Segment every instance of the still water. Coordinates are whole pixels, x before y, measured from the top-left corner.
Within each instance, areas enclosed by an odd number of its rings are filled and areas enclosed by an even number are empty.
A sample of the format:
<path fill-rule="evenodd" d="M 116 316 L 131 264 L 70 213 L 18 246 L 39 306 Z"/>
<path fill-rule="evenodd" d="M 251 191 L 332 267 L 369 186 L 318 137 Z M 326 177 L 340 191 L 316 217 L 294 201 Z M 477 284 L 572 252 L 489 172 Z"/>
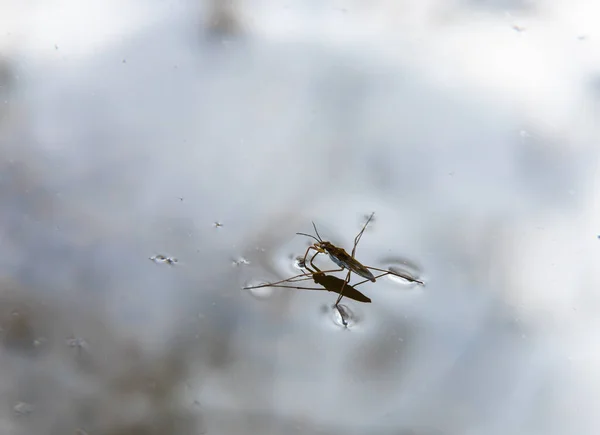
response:
<path fill-rule="evenodd" d="M 92 2 L 84 8 L 71 0 L 26 7 L 3 2 L 0 79 L 1 297 L 2 427 L 6 433 L 153 434 L 173 433 L 242 434 L 597 434 L 600 395 L 597 255 L 600 218 L 597 196 L 597 73 L 600 61 L 593 6 L 552 1 L 534 8 L 528 2 L 401 2 L 276 3 L 254 0 L 231 2 L 131 2 Z M 241 288 L 301 274 L 299 262 L 312 240 L 296 232 L 313 234 L 313 221 L 324 239 L 351 252 L 354 238 L 372 212 L 374 216 L 357 247 L 356 258 L 366 265 L 406 273 L 424 281 L 424 287 L 389 275 L 356 287 L 372 302 L 342 299 L 348 327 L 332 307 L 337 295 L 308 280 L 301 285 L 316 289 Z M 324 254 L 315 261 L 322 271 L 336 267 Z"/>

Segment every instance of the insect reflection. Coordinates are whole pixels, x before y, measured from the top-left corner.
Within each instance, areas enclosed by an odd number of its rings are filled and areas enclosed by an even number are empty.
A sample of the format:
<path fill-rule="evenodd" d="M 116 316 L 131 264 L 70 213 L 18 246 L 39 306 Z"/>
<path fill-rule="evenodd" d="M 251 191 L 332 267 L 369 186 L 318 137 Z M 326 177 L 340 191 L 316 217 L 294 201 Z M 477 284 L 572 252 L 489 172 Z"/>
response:
<path fill-rule="evenodd" d="M 309 271 L 308 276 L 304 275 L 300 275 L 297 279 L 283 281 L 291 284 L 304 282 L 312 279 L 317 284 L 323 287 L 321 288 L 287 285 L 274 283 L 262 285 L 271 287 L 297 289 L 306 290 L 317 290 L 321 291 L 325 290 L 331 292 L 339 294 L 343 291 L 345 297 L 360 302 L 367 303 L 371 303 L 371 299 L 355 288 L 359 285 L 363 284 L 369 280 L 364 280 L 358 284 L 351 285 L 344 280 L 335 276 L 329 275 L 319 269 L 315 266 L 315 271 L 306 266 L 305 265 L 305 269 Z M 253 288 L 261 287 L 262 286 L 252 287 Z"/>

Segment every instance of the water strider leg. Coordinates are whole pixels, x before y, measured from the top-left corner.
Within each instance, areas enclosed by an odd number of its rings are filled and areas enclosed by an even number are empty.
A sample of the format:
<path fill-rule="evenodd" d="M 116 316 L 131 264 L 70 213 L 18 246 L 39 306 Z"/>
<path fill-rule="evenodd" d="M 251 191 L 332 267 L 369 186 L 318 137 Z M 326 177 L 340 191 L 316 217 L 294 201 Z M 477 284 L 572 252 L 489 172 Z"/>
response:
<path fill-rule="evenodd" d="M 339 294 L 343 289 L 344 293 L 344 297 L 365 303 L 371 303 L 370 299 L 344 280 L 327 274 L 328 271 L 322 271 L 317 267 L 315 267 L 315 271 L 308 267 L 307 268 L 312 274 L 312 278 L 316 284 L 320 285 L 322 288 L 307 287 L 291 285 L 273 285 L 273 287 L 284 288 L 310 290 L 325 290 Z M 307 280 L 310 279 L 306 277 L 301 280 Z M 339 309 L 342 310 L 341 306 L 337 305 Z M 361 283 L 364 284 L 366 280 Z"/>
<path fill-rule="evenodd" d="M 313 246 L 315 245 L 310 245 L 307 249 L 303 257 L 303 258 L 302 262 L 304 266 L 306 263 L 306 259 L 308 255 L 308 253 L 312 248 L 312 250 L 316 250 L 317 249 Z"/>
<path fill-rule="evenodd" d="M 421 281 L 408 275 L 404 275 L 391 271 L 377 268 L 368 266 L 365 266 L 369 269 L 378 271 L 383 272 L 385 272 L 382 276 L 389 274 L 402 278 L 410 282 L 415 282 L 421 285 L 425 284 Z"/>
<path fill-rule="evenodd" d="M 377 279 L 381 277 L 385 276 L 389 274 L 391 274 L 391 272 L 387 271 L 384 273 L 380 274 L 376 276 L 375 275 L 375 279 Z M 371 281 L 370 279 L 365 279 L 356 284 L 354 284 L 354 287 Z"/>
<path fill-rule="evenodd" d="M 354 259 L 357 246 L 367 226 L 372 219 L 374 214 L 374 211 L 369 217 L 367 221 L 363 226 L 363 227 L 360 232 L 359 232 L 355 238 L 351 257 Z M 340 291 L 340 295 L 335 305 L 337 307 L 342 297 L 343 290 L 343 288 L 341 293 Z M 347 282 L 349 282 L 350 276 L 350 270 L 349 272 L 346 281 Z"/>
<path fill-rule="evenodd" d="M 294 282 L 312 279 L 314 272 L 308 268 L 309 272 L 301 274 L 282 280 L 271 283 L 267 283 L 256 286 L 246 287 L 242 288 L 247 290 L 273 286 L 287 282 Z M 308 253 L 312 250 L 316 251 L 312 258 L 311 257 L 310 263 L 314 268 L 318 270 L 313 263 L 313 261 L 317 254 L 323 252 L 313 245 L 310 245 L 307 249 L 302 260 L 302 263 L 306 269 L 306 260 Z M 329 270 L 322 273 L 329 273 L 338 272 L 343 270 L 343 268 L 339 268 L 341 269 Z"/>
<path fill-rule="evenodd" d="M 312 258 L 310 260 L 310 265 L 317 270 L 319 270 L 313 262 L 314 258 L 320 253 L 322 252 L 318 251 L 312 256 Z M 312 272 L 312 271 L 310 272 L 315 273 L 317 272 Z M 309 271 L 311 270 L 307 268 Z M 342 269 L 341 269 L 339 270 L 344 270 Z M 306 267 L 306 264 L 305 265 Z"/>
<path fill-rule="evenodd" d="M 354 245 L 352 252 L 352 256 L 354 259 L 356 249 L 359 242 L 367 226 L 372 219 L 374 215 L 374 211 L 369 217 L 367 221 L 361 230 L 355 238 Z"/>
<path fill-rule="evenodd" d="M 309 269 L 309 273 L 304 273 L 282 280 L 271 283 L 267 283 L 255 286 L 248 287 L 244 287 L 245 290 L 255 289 L 273 286 L 287 282 L 294 282 L 312 279 L 313 272 Z M 309 246 L 305 254 L 303 261 L 304 267 L 305 265 L 306 257 L 311 249 L 317 249 L 313 246 Z M 340 270 L 327 271 L 330 272 L 335 272 Z"/>
<path fill-rule="evenodd" d="M 348 272 L 346 279 L 342 285 L 338 298 L 334 306 L 339 312 L 342 319 L 342 323 L 347 327 L 347 323 L 345 319 L 343 311 L 340 309 L 339 304 L 343 297 L 343 293 L 345 286 L 349 284 L 350 277 L 351 271 Z M 383 272 L 375 277 L 375 279 L 385 276 L 389 274 L 394 274 L 390 271 L 386 271 L 379 269 L 377 269 Z M 353 285 L 354 288 L 371 280 L 365 279 Z"/>
<path fill-rule="evenodd" d="M 335 269 L 331 270 L 321 271 L 315 266 L 313 265 L 318 272 L 315 272 L 309 268 L 305 266 L 309 273 L 303 273 L 289 278 L 274 282 L 257 285 L 258 286 L 243 287 L 243 289 L 248 290 L 262 288 L 271 286 L 276 287 L 283 283 L 288 282 L 292 283 L 304 281 L 312 279 L 315 273 L 319 273 L 323 274 L 339 272 L 344 270 L 343 268 Z"/>
<path fill-rule="evenodd" d="M 313 263 L 314 258 L 320 253 L 324 252 L 323 251 L 314 245 L 312 245 L 308 247 L 305 253 L 303 258 L 302 262 L 306 267 L 306 261 L 308 254 L 308 253 L 310 250 L 314 250 L 316 251 L 312 258 L 311 257 L 310 264 L 314 267 L 315 267 Z"/>
<path fill-rule="evenodd" d="M 343 297 L 343 293 L 346 285 L 350 282 L 351 271 L 349 270 L 343 284 L 342 285 L 339 295 L 334 306 L 338 311 L 339 312 L 344 326 L 347 326 L 347 322 L 342 311 L 339 307 L 339 303 Z"/>
<path fill-rule="evenodd" d="M 312 279 L 312 274 L 310 273 L 304 273 L 306 274 L 301 274 L 282 280 L 271 283 L 267 283 L 254 286 L 247 287 L 243 287 L 243 289 L 248 290 L 274 286 L 287 282 L 295 282 L 307 280 Z"/>
<path fill-rule="evenodd" d="M 345 319 L 344 314 L 339 307 L 340 302 L 343 297 L 343 293 L 346 285 L 348 285 L 350 280 L 351 274 L 350 269 L 347 274 L 346 278 L 343 284 L 338 297 L 334 306 L 338 311 L 342 319 L 342 323 L 347 327 L 347 323 Z M 355 238 L 351 257 L 354 258 L 357 246 L 367 226 L 374 216 L 374 211 L 369 217 L 367 221 L 363 226 L 361 230 Z M 311 263 L 312 266 L 312 260 Z"/>

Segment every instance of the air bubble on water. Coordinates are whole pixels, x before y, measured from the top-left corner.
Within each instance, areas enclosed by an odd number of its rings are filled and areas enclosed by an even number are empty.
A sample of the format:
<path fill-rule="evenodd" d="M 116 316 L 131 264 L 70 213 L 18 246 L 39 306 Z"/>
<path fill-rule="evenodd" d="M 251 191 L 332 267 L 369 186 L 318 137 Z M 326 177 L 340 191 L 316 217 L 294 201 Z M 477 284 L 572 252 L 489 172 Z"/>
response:
<path fill-rule="evenodd" d="M 271 297 L 274 292 L 274 287 L 261 287 L 259 288 L 246 289 L 245 291 L 249 292 L 251 295 L 257 299 L 266 299 Z M 253 280 L 246 283 L 245 287 L 253 287 L 263 285 L 269 283 L 266 281 Z"/>

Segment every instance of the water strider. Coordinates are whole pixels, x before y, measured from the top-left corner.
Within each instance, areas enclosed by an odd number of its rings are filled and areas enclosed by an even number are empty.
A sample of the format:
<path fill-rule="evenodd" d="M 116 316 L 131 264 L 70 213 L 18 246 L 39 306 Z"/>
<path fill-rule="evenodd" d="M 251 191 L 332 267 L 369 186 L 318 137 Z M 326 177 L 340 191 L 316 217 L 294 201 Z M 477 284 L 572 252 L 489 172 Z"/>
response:
<path fill-rule="evenodd" d="M 264 287 L 276 287 L 301 288 L 292 286 L 282 286 L 285 282 L 292 283 L 312 279 L 318 284 L 330 291 L 335 291 L 339 295 L 334 305 L 344 320 L 343 314 L 340 310 L 339 304 L 346 291 L 357 292 L 365 298 L 371 300 L 357 291 L 354 287 L 368 281 L 375 282 L 377 278 L 388 275 L 393 275 L 424 286 L 423 282 L 409 276 L 391 271 L 363 265 L 355 258 L 356 248 L 367 226 L 374 216 L 373 212 L 355 238 L 352 254 L 348 254 L 344 249 L 322 239 L 313 221 L 313 225 L 317 237 L 303 233 L 295 233 L 313 238 L 316 242 L 308 247 L 300 263 L 309 271 L 280 281 L 249 287 L 243 289 L 254 289 Z M 321 253 L 325 253 L 340 269 L 321 271 L 312 263 L 316 256 Z M 349 284 L 352 271 L 366 280 L 352 286 Z M 344 270 L 349 270 L 344 280 L 327 274 Z M 311 250 L 315 252 L 308 262 L 314 270 L 307 266 L 306 260 Z M 375 277 L 371 270 L 383 272 Z M 303 287 L 302 289 L 316 289 Z"/>

